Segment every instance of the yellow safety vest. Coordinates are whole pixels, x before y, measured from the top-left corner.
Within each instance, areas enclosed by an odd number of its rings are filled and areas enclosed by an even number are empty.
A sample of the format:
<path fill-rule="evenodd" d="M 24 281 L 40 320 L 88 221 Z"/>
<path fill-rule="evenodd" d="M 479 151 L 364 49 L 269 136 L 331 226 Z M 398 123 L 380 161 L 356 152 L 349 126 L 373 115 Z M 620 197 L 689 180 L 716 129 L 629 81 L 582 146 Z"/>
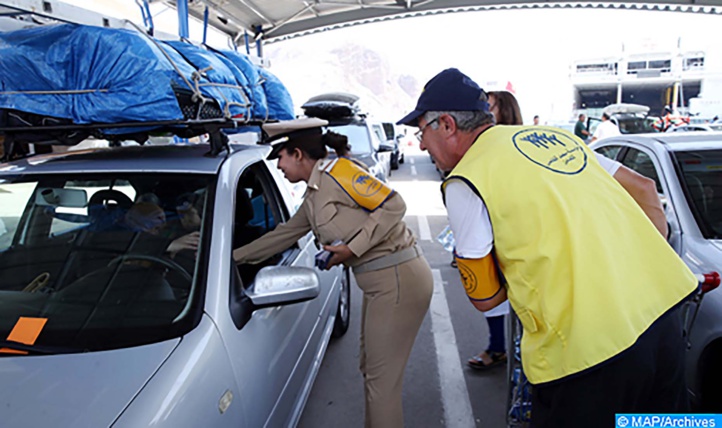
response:
<path fill-rule="evenodd" d="M 487 205 L 494 234 L 494 250 L 507 283 L 508 299 L 523 324 L 522 361 L 524 370 L 531 383 L 548 382 L 579 372 L 607 360 L 633 345 L 639 336 L 660 316 L 692 292 L 698 286 L 695 277 L 664 239 L 624 188 L 600 166 L 591 150 L 575 136 L 559 129 L 546 127 L 495 126 L 482 133 L 446 180 L 462 179 L 471 185 Z"/>

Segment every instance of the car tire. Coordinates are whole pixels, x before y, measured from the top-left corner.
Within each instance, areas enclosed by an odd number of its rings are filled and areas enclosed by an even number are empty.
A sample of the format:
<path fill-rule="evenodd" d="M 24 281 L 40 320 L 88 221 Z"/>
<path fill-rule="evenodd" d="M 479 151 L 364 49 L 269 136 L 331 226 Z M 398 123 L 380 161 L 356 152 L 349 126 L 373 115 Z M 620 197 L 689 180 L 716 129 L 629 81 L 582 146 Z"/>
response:
<path fill-rule="evenodd" d="M 694 411 L 709 413 L 718 413 L 722 412 L 722 391 L 720 391 L 720 382 L 722 382 L 722 369 L 719 364 L 719 360 L 722 356 L 722 342 L 719 341 L 711 345 L 707 351 L 705 351 L 704 356 L 701 360 L 700 369 L 701 372 L 700 377 L 702 383 L 701 388 L 701 408 Z"/>
<path fill-rule="evenodd" d="M 351 286 L 350 275 L 350 269 L 344 266 L 342 276 L 341 287 L 335 321 L 332 333 L 332 337 L 337 338 L 342 336 L 347 332 L 350 322 L 350 290 Z"/>
<path fill-rule="evenodd" d="M 399 161 L 398 157 L 396 157 L 391 159 L 391 163 L 390 168 L 392 170 L 398 170 L 399 168 Z"/>
<path fill-rule="evenodd" d="M 401 164 L 403 164 L 405 160 L 405 157 L 402 153 L 399 157 L 398 163 Z"/>

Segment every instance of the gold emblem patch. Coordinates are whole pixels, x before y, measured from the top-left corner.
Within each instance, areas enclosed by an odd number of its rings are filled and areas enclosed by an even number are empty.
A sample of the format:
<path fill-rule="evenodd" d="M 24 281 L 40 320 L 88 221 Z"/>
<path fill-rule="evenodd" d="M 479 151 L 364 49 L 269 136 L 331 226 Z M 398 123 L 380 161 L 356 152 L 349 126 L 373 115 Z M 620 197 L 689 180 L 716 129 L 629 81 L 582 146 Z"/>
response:
<path fill-rule="evenodd" d="M 351 198 L 363 208 L 369 211 L 374 211 L 379 207 L 392 195 L 394 191 L 383 183 L 371 175 L 361 167 L 350 160 L 345 158 L 339 158 L 328 173 L 346 192 Z"/>

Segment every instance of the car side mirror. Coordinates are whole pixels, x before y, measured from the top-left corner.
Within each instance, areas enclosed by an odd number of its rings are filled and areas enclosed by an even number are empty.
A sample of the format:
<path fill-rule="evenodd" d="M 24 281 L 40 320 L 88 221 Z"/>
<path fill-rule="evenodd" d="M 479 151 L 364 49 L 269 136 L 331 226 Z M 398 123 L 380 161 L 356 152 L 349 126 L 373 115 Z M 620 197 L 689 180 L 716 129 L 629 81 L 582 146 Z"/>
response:
<path fill-rule="evenodd" d="M 318 275 L 314 269 L 302 267 L 280 266 L 268 266 L 261 269 L 256 275 L 253 286 L 246 293 L 256 309 L 281 305 L 285 305 L 310 300 L 318 296 L 320 291 L 320 281 Z"/>
<path fill-rule="evenodd" d="M 385 143 L 381 143 L 379 146 L 378 152 L 390 152 L 394 150 L 394 146 L 390 144 Z"/>

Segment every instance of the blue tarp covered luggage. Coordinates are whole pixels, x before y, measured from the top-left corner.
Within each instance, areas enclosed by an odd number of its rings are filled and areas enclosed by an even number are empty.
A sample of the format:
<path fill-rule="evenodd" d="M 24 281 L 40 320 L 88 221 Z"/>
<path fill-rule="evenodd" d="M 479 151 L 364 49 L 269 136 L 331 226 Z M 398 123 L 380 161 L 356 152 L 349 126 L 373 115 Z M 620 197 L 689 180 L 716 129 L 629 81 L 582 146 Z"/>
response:
<path fill-rule="evenodd" d="M 59 118 L 69 119 L 78 124 L 138 121 L 181 120 L 183 116 L 171 86 L 171 81 L 183 86 L 181 78 L 155 45 L 145 36 L 135 31 L 106 29 L 98 27 L 67 25 L 54 25 L 22 30 L 0 34 L 0 80 L 2 84 L 0 95 L 0 108 L 11 109 Z"/>
<path fill-rule="evenodd" d="M 283 84 L 243 55 L 235 52 L 220 53 L 179 41 L 159 42 L 137 31 L 64 24 L 0 33 L 0 110 L 12 110 L 68 120 L 76 124 L 170 121 L 182 121 L 217 118 L 234 119 L 240 122 L 293 118 L 293 104 Z"/>

